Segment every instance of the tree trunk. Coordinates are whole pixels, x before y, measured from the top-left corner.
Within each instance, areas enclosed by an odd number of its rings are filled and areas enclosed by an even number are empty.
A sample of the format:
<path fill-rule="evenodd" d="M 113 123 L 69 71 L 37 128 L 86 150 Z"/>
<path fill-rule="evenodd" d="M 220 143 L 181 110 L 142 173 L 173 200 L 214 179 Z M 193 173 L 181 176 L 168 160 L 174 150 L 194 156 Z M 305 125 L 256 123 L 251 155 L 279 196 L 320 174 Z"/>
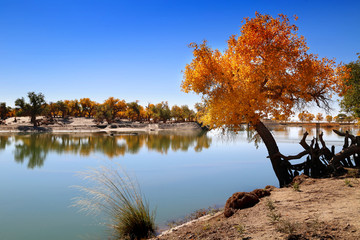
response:
<path fill-rule="evenodd" d="M 280 188 L 281 187 L 283 187 L 292 182 L 292 177 L 289 172 L 287 164 L 287 161 L 282 160 L 280 152 L 276 142 L 270 131 L 268 129 L 261 121 L 257 121 L 254 125 L 255 129 L 262 139 L 268 151 L 269 157 L 271 161 L 273 169 L 279 181 Z"/>
<path fill-rule="evenodd" d="M 31 115 L 31 123 L 36 127 L 37 126 L 36 119 L 36 115 Z"/>

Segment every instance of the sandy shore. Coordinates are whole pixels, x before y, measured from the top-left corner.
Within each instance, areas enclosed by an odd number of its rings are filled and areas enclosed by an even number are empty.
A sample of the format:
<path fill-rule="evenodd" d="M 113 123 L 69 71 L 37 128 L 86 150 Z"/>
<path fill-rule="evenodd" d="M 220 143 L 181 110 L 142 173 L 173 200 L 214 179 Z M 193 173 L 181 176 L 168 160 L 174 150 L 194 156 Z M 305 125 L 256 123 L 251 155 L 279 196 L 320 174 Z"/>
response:
<path fill-rule="evenodd" d="M 42 125 L 38 127 L 34 127 L 30 122 L 30 117 L 18 117 L 15 123 L 13 118 L 6 119 L 5 125 L 0 125 L 0 132 L 70 132 L 111 132 L 118 133 L 143 132 L 173 131 L 201 131 L 202 129 L 198 123 L 194 122 L 170 123 L 144 123 L 127 121 L 125 120 L 110 124 L 105 123 L 101 124 L 97 124 L 92 118 L 70 118 L 66 120 L 60 119 L 56 119 L 54 124 Z M 41 120 L 41 117 L 37 118 Z"/>
<path fill-rule="evenodd" d="M 293 187 L 277 189 L 273 190 L 270 196 L 262 198 L 258 204 L 251 208 L 239 210 L 230 218 L 225 218 L 222 212 L 218 213 L 213 216 L 209 215 L 165 232 L 156 238 L 157 240 L 174 239 L 207 239 L 211 240 L 220 239 L 324 239 L 346 239 L 351 240 L 360 239 L 360 179 L 348 176 L 340 178 L 317 179 L 305 178 L 299 186 L 299 191 L 295 191 Z"/>

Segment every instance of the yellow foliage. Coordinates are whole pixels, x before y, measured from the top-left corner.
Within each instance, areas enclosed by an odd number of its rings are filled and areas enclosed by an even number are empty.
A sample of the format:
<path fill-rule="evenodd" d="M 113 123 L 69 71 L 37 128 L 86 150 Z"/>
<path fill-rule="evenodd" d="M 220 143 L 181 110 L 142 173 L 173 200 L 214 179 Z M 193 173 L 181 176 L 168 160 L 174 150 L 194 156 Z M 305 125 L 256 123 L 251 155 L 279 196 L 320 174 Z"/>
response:
<path fill-rule="evenodd" d="M 298 106 L 314 100 L 319 106 L 325 103 L 326 107 L 331 94 L 340 92 L 341 88 L 339 78 L 336 72 L 335 61 L 325 58 L 319 59 L 317 55 L 307 53 L 308 49 L 304 37 L 296 35 L 298 28 L 290 22 L 286 15 L 280 14 L 277 18 L 257 13 L 254 19 L 245 18 L 245 22 L 240 31 L 240 36 L 231 36 L 228 41 L 228 47 L 222 54 L 218 49 L 212 50 L 205 41 L 201 44 L 191 43 L 190 46 L 193 50 L 193 59 L 191 63 L 186 65 L 184 72 L 184 79 L 182 83 L 182 91 L 187 92 L 192 91 L 201 95 L 207 106 L 207 114 L 201 118 L 212 127 L 230 126 L 236 130 L 242 122 L 255 122 L 271 116 L 290 116 L 294 106 Z"/>

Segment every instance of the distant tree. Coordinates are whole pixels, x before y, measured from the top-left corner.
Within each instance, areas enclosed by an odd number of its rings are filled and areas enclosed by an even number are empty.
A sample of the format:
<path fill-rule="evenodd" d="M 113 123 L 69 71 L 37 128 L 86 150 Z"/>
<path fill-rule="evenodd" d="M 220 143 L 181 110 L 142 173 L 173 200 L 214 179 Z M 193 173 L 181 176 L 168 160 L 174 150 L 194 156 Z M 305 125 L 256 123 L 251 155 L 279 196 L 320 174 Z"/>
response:
<path fill-rule="evenodd" d="M 285 123 L 290 120 L 290 117 L 284 114 L 277 114 L 279 115 L 275 115 L 273 118 L 273 120 L 282 122 L 286 122 Z"/>
<path fill-rule="evenodd" d="M 125 101 L 124 100 L 120 100 L 113 97 L 109 97 L 109 98 L 105 100 L 103 104 L 101 104 L 97 105 L 95 112 L 95 118 L 99 121 L 103 121 L 105 118 L 108 123 L 111 123 L 115 121 L 115 119 L 125 115 L 126 109 L 127 109 L 127 105 Z"/>
<path fill-rule="evenodd" d="M 314 120 L 315 116 L 314 114 L 310 113 L 306 113 L 306 121 L 310 122 Z"/>
<path fill-rule="evenodd" d="M 154 117 L 155 122 L 159 121 L 159 120 L 164 122 L 164 123 L 171 118 L 171 111 L 169 107 L 167 102 L 162 102 L 157 104 L 153 107 Z"/>
<path fill-rule="evenodd" d="M 360 117 L 360 55 L 358 52 L 358 60 L 345 65 L 346 66 L 348 70 L 348 74 L 344 75 L 343 81 L 345 88 L 344 86 L 343 98 L 340 103 L 340 105 L 343 111 L 351 113 L 355 115 L 355 117 Z"/>
<path fill-rule="evenodd" d="M 40 93 L 37 94 L 33 92 L 28 92 L 29 103 L 25 102 L 24 98 L 20 98 L 15 101 L 15 105 L 20 108 L 21 112 L 22 115 L 26 115 L 30 116 L 31 120 L 31 124 L 32 122 L 34 126 L 37 126 L 36 120 L 36 116 L 40 115 L 44 109 L 45 99 L 44 94 Z"/>
<path fill-rule="evenodd" d="M 67 116 L 69 113 L 69 108 L 67 104 L 63 101 L 59 100 L 61 101 L 57 101 L 56 103 L 58 111 L 58 114 L 60 114 L 62 118 L 68 117 Z"/>
<path fill-rule="evenodd" d="M 336 122 L 342 122 L 340 123 L 345 122 L 347 115 L 342 113 L 341 113 L 337 115 L 336 118 Z"/>
<path fill-rule="evenodd" d="M 184 120 L 182 113 L 182 109 L 178 106 L 177 105 L 173 105 L 171 109 L 171 117 L 175 119 L 176 123 L 177 122 L 181 120 Z"/>
<path fill-rule="evenodd" d="M 72 117 L 77 117 L 81 116 L 81 107 L 80 103 L 76 98 L 75 100 L 71 100 L 67 102 L 64 101 L 66 105 L 67 104 L 69 111 L 69 115 L 74 116 Z"/>
<path fill-rule="evenodd" d="M 141 114 L 142 106 L 138 104 L 138 101 L 133 102 L 127 103 L 127 105 L 126 116 L 130 119 L 134 121 L 135 120 L 141 120 L 141 117 L 140 119 Z"/>
<path fill-rule="evenodd" d="M 4 120 L 10 116 L 11 111 L 11 107 L 6 106 L 6 104 L 7 103 L 3 102 L 1 103 L 0 104 L 0 119 L 3 120 Z"/>
<path fill-rule="evenodd" d="M 333 117 L 331 115 L 328 115 L 326 116 L 326 120 L 329 124 L 333 119 Z"/>
<path fill-rule="evenodd" d="M 154 113 L 153 111 L 155 107 L 155 105 L 150 103 L 148 103 L 148 104 L 145 108 L 145 118 L 148 122 L 149 121 L 154 117 Z"/>
<path fill-rule="evenodd" d="M 192 121 L 195 117 L 195 112 L 193 110 L 189 109 L 188 105 L 183 105 L 181 106 L 181 110 L 182 118 L 186 121 Z"/>
<path fill-rule="evenodd" d="M 302 112 L 298 114 L 298 117 L 301 122 L 304 122 L 306 119 L 306 117 L 308 113 L 307 111 L 302 111 Z"/>
<path fill-rule="evenodd" d="M 96 107 L 97 103 L 94 101 L 90 100 L 90 98 L 83 98 L 79 101 L 81 108 L 81 116 L 85 117 L 89 117 L 93 116 L 95 107 Z"/>
<path fill-rule="evenodd" d="M 349 123 L 353 122 L 355 119 L 353 116 L 349 115 L 350 116 L 346 116 L 344 120 Z"/>
<path fill-rule="evenodd" d="M 323 113 L 319 113 L 316 115 L 316 119 L 315 117 L 316 121 L 318 121 L 319 122 L 323 120 L 324 118 L 322 114 Z"/>
<path fill-rule="evenodd" d="M 50 104 L 45 104 L 43 112 L 43 114 L 47 117 L 52 119 L 56 117 L 57 116 L 59 111 L 58 106 L 56 103 L 50 102 L 48 103 Z"/>

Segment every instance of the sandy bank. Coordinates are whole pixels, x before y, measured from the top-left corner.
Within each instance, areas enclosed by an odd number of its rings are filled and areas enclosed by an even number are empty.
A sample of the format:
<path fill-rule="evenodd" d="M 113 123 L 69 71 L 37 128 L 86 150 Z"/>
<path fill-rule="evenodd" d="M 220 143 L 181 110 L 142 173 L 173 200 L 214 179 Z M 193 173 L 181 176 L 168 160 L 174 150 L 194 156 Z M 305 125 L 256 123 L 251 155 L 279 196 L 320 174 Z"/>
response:
<path fill-rule="evenodd" d="M 273 190 L 270 196 L 262 198 L 258 204 L 251 208 L 239 210 L 230 218 L 225 218 L 222 212 L 212 216 L 208 216 L 163 233 L 155 239 L 159 240 L 172 239 L 255 239 L 346 239 L 352 240 L 360 239 L 360 180 L 352 177 L 347 178 L 327 179 L 313 179 L 307 178 L 300 185 L 300 191 L 295 191 L 292 187 Z M 273 210 L 270 209 L 272 204 Z"/>
<path fill-rule="evenodd" d="M 109 124 L 96 124 L 93 119 L 87 118 L 70 118 L 65 120 L 61 119 L 56 119 L 54 123 L 46 125 L 44 124 L 38 127 L 34 127 L 30 122 L 30 117 L 18 117 L 16 122 L 14 122 L 14 118 L 10 118 L 5 121 L 6 125 L 0 125 L 0 132 L 70 132 L 115 132 L 119 133 L 140 132 L 174 131 L 201 131 L 202 129 L 198 123 L 194 122 L 170 123 L 143 123 L 127 121 L 120 121 L 115 123 Z"/>

